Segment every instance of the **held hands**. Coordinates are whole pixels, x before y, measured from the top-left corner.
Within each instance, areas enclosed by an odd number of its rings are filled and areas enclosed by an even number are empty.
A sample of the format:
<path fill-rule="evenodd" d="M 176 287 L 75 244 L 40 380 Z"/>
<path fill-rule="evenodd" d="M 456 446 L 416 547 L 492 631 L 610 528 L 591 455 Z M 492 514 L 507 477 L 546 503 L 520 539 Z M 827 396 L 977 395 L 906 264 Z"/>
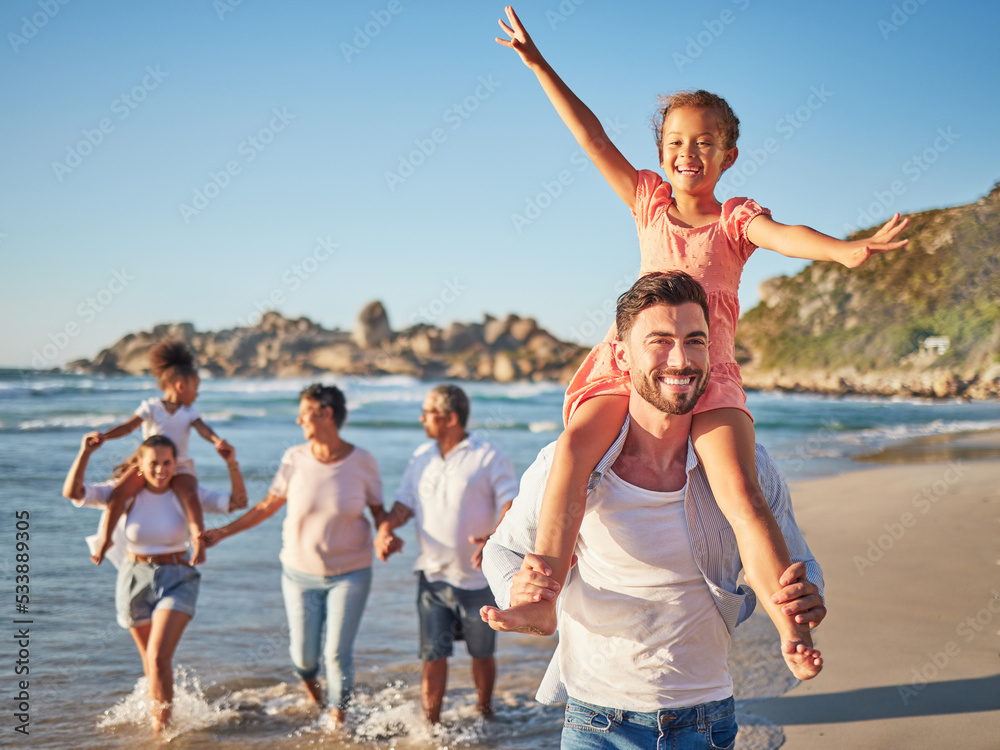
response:
<path fill-rule="evenodd" d="M 391 555 L 401 551 L 404 545 L 404 541 L 393 532 L 388 523 L 383 523 L 379 527 L 374 543 L 376 555 L 381 561 L 386 562 Z"/>
<path fill-rule="evenodd" d="M 205 550 L 214 546 L 225 538 L 225 535 L 220 528 L 205 529 L 198 537 L 201 546 L 202 544 Z"/>
<path fill-rule="evenodd" d="M 528 553 L 523 560 L 521 568 L 513 577 L 510 592 L 510 607 L 541 601 L 542 599 L 553 600 L 559 594 L 560 586 L 554 579 L 550 578 L 552 572 L 549 566 L 539 557 L 532 553 Z M 578 557 L 574 553 L 571 563 L 571 567 L 576 565 Z"/>
<path fill-rule="evenodd" d="M 815 628 L 826 617 L 827 611 L 817 586 L 806 578 L 806 565 L 801 562 L 795 562 L 780 577 L 779 582 L 783 588 L 772 595 L 771 599 L 773 603 L 784 605 L 781 610 L 785 615 L 794 616 L 795 623 L 808 624 L 810 628 Z"/>
<path fill-rule="evenodd" d="M 218 453 L 228 465 L 232 465 L 237 462 L 235 449 L 226 441 L 222 440 L 216 447 Z"/>
<path fill-rule="evenodd" d="M 909 224 L 909 218 L 899 221 L 901 215 L 897 213 L 871 237 L 866 239 L 844 242 L 838 261 L 848 268 L 857 268 L 867 261 L 873 254 L 886 252 L 901 248 L 908 244 L 908 240 L 893 240 Z"/>
<path fill-rule="evenodd" d="M 103 443 L 105 439 L 102 433 L 96 431 L 85 434 L 82 440 L 81 446 L 81 450 L 86 453 L 91 453 L 100 447 Z"/>
<path fill-rule="evenodd" d="M 496 42 L 515 51 L 527 66 L 532 67 L 543 62 L 543 58 L 518 18 L 511 6 L 506 6 L 505 11 L 510 23 L 509 27 L 502 19 L 497 22 L 510 38 L 509 40 L 496 37 Z"/>
<path fill-rule="evenodd" d="M 219 455 L 228 463 L 232 460 L 235 460 L 235 452 L 232 446 L 224 439 L 221 439 L 214 445 Z M 231 454 L 232 459 L 229 458 Z"/>

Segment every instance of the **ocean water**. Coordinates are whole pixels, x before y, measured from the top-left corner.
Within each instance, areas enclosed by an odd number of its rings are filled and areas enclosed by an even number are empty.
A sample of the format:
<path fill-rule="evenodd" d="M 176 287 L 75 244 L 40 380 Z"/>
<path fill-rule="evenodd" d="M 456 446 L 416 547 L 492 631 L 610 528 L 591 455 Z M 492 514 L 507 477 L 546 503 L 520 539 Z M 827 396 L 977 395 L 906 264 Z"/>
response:
<path fill-rule="evenodd" d="M 176 655 L 175 724 L 166 739 L 176 748 L 537 748 L 557 747 L 562 710 L 534 703 L 533 694 L 554 645 L 553 640 L 505 634 L 499 638 L 495 721 L 478 720 L 468 661 L 460 643 L 452 660 L 443 726 L 432 731 L 420 719 L 414 579 L 410 570 L 417 551 L 412 526 L 403 527 L 406 549 L 387 564 L 376 562 L 373 589 L 356 647 L 358 693 L 350 711 L 347 735 L 333 734 L 305 698 L 288 664 L 286 629 L 279 585 L 280 515 L 211 549 L 204 567 L 198 613 L 185 633 Z M 28 743 L 49 748 L 120 748 L 150 745 L 141 666 L 131 636 L 114 623 L 114 567 L 91 565 L 83 538 L 96 530 L 99 513 L 74 507 L 60 495 L 62 481 L 84 433 L 125 420 L 156 388 L 149 378 L 102 378 L 0 371 L 0 471 L 3 477 L 0 550 L 9 633 L 0 634 L 0 656 L 7 686 L 26 678 L 30 718 Z M 912 437 L 1000 426 L 1000 403 L 933 402 L 909 399 L 838 399 L 799 395 L 750 394 L 758 435 L 792 480 L 865 468 L 851 457 Z M 298 392 L 309 380 L 204 380 L 197 405 L 207 422 L 236 447 L 253 504 L 263 497 L 285 449 L 303 440 L 295 421 Z M 346 390 L 350 414 L 344 437 L 371 450 L 379 461 L 389 505 L 412 450 L 425 439 L 417 417 L 429 384 L 403 377 L 330 379 Z M 558 384 L 469 384 L 473 429 L 502 445 L 520 473 L 559 432 L 562 391 Z M 739 698 L 781 694 L 791 686 L 774 646 L 769 623 L 756 617 L 738 631 L 731 660 Z M 228 474 L 209 444 L 193 436 L 191 446 L 202 484 L 225 490 Z M 91 460 L 88 481 L 99 481 L 139 442 L 131 437 L 107 443 Z M 29 619 L 28 673 L 14 677 L 16 619 Z M 741 747 L 771 747 L 780 741 L 780 729 L 749 725 L 741 732 Z M 30 600 L 27 615 L 16 614 L 14 596 L 17 565 L 28 565 Z M 16 558 L 16 513 L 28 511 L 29 557 Z M 5 735 L 17 724 L 5 700 Z M 224 516 L 206 516 L 208 526 L 227 522 Z"/>

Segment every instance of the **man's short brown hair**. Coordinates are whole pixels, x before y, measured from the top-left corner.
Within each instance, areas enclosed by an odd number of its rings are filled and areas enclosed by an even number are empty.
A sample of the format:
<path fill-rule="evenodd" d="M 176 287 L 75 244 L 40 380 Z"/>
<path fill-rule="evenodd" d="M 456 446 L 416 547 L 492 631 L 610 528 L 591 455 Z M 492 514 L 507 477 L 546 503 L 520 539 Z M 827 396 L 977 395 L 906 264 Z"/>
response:
<path fill-rule="evenodd" d="M 675 307 L 688 302 L 696 303 L 702 308 L 707 326 L 709 319 L 707 295 L 702 285 L 687 273 L 679 271 L 653 272 L 640 277 L 633 286 L 618 298 L 616 317 L 617 338 L 621 341 L 625 341 L 634 323 L 635 319 L 641 311 L 658 304 L 664 304 Z"/>

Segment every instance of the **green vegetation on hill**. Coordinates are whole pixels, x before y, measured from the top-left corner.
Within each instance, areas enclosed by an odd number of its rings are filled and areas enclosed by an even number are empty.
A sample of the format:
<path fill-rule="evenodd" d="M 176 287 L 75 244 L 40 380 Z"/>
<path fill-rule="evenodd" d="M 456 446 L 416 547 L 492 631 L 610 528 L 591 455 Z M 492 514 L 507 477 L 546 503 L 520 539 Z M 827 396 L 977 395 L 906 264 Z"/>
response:
<path fill-rule="evenodd" d="M 741 318 L 736 339 L 748 365 L 759 372 L 778 369 L 823 370 L 852 367 L 860 372 L 919 367 L 944 368 L 970 377 L 1000 360 L 1000 182 L 989 194 L 974 204 L 913 214 L 903 236 L 911 240 L 905 249 L 872 258 L 861 268 L 852 270 L 830 263 L 813 263 L 796 276 L 770 279 L 761 286 L 761 302 Z M 921 353 L 923 341 L 932 335 L 950 338 L 949 350 L 940 356 Z M 853 236 L 870 236 L 870 229 Z"/>

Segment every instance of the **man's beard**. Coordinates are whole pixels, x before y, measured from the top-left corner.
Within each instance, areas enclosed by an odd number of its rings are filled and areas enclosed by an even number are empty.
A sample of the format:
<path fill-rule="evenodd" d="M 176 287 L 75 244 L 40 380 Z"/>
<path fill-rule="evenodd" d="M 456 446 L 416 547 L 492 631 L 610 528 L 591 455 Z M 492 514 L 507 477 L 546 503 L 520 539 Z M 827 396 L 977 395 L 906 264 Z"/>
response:
<path fill-rule="evenodd" d="M 658 410 L 666 414 L 675 415 L 687 414 L 692 410 L 700 397 L 706 390 L 709 379 L 709 374 L 693 367 L 689 367 L 681 370 L 654 370 L 649 374 L 636 370 L 631 371 L 632 385 L 638 395 Z M 663 377 L 694 377 L 693 388 L 686 393 L 662 393 L 654 384 L 654 380 Z"/>

